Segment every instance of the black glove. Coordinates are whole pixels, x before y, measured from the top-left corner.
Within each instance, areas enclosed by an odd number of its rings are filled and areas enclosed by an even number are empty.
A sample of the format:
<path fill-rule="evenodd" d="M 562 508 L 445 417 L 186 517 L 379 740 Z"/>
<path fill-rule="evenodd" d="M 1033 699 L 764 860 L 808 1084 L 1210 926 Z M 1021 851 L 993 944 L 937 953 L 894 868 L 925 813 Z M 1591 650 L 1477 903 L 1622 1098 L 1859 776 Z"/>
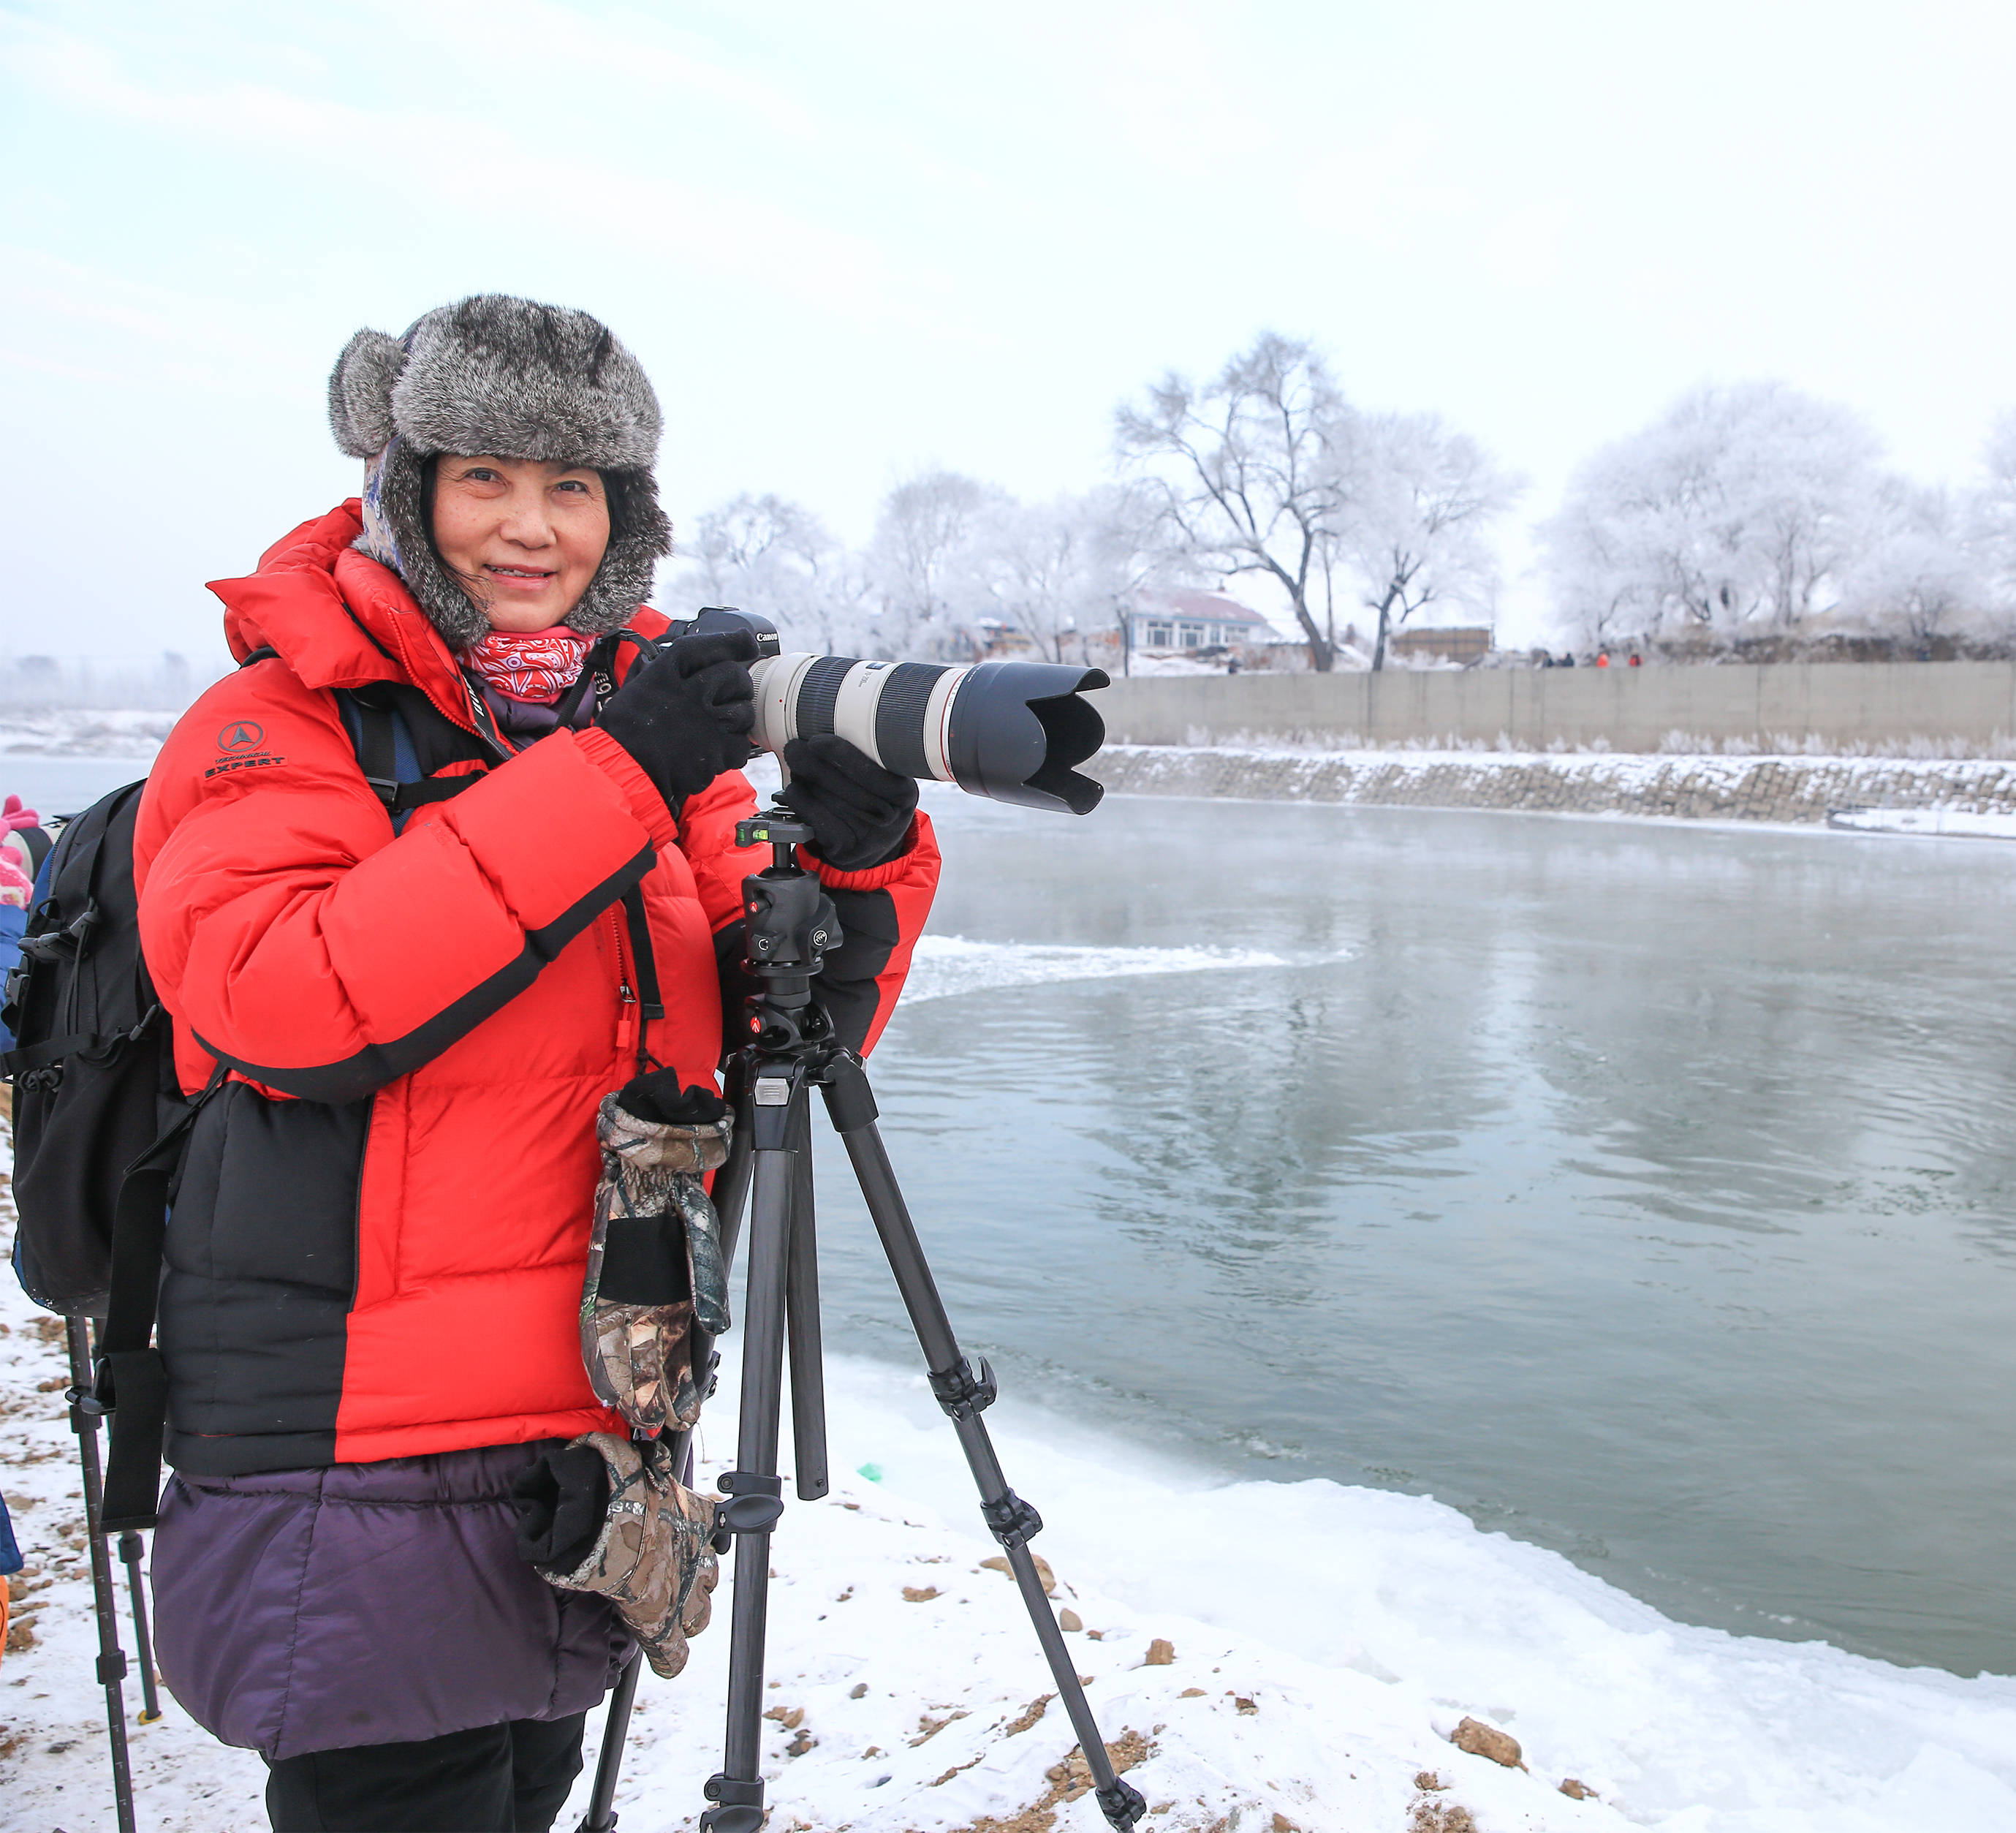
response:
<path fill-rule="evenodd" d="M 594 1549 L 608 1510 L 609 1488 L 604 1462 L 592 1446 L 571 1444 L 544 1452 L 538 1461 L 514 1478 L 512 1488 L 517 1549 L 522 1559 L 571 1572 Z"/>
<path fill-rule="evenodd" d="M 814 828 L 814 848 L 823 862 L 840 870 L 858 871 L 887 862 L 906 850 L 919 796 L 915 780 L 881 768 L 848 740 L 829 734 L 790 741 L 783 754 L 792 779 L 778 798 Z"/>
<path fill-rule="evenodd" d="M 740 768 L 754 753 L 748 738 L 755 722 L 754 690 L 748 665 L 758 654 L 754 635 L 743 630 L 687 636 L 674 643 L 664 654 L 632 675 L 610 700 L 596 722 L 632 756 L 671 805 L 700 792 L 725 771 Z"/>
<path fill-rule="evenodd" d="M 704 1126 L 718 1121 L 726 1111 L 726 1103 L 711 1087 L 682 1086 L 680 1071 L 670 1067 L 635 1077 L 617 1093 L 619 1106 L 635 1118 L 647 1122 L 685 1126 Z"/>

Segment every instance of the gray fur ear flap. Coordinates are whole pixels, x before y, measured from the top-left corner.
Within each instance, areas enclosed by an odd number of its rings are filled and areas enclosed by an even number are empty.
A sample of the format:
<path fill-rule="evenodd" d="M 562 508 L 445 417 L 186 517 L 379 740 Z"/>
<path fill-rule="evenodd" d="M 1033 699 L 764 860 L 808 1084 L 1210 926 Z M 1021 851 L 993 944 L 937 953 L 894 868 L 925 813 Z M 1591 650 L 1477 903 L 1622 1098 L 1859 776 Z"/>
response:
<path fill-rule="evenodd" d="M 348 456 L 359 459 L 372 458 L 389 442 L 396 430 L 391 401 L 392 390 L 405 366 L 407 355 L 401 341 L 383 333 L 365 328 L 357 332 L 344 347 L 331 374 L 329 386 L 329 416 L 337 444 Z"/>

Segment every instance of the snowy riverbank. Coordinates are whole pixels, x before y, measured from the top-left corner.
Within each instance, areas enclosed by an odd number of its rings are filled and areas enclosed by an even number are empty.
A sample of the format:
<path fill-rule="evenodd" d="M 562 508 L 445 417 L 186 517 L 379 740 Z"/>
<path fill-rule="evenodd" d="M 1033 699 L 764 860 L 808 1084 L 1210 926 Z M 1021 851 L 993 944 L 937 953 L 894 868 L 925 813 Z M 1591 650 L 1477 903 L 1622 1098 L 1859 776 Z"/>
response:
<path fill-rule="evenodd" d="M 1730 821 L 1818 826 L 1841 809 L 1935 810 L 1976 816 L 2016 814 L 2016 761 L 1833 756 L 1402 751 L 1323 751 L 1286 747 L 1108 745 L 1087 768 L 1114 793 Z M 1978 830 L 1956 824 L 1938 831 L 1975 833 Z"/>
<path fill-rule="evenodd" d="M 1851 827 L 1861 832 L 2008 838 L 2016 826 L 2016 761 L 1919 758 L 1402 750 L 1339 751 L 1239 744 L 1185 746 L 1107 745 L 1088 768 L 1113 793 L 1575 814 Z M 114 779 L 139 774 L 174 723 L 174 716 L 153 711 L 61 712 L 0 715 L 0 780 L 9 757 L 20 761 L 0 788 L 37 785 L 32 772 L 81 769 L 84 759 L 133 759 Z M 759 755 L 747 772 L 763 792 L 778 780 L 774 761 Z M 67 782 L 35 790 L 52 806 L 77 793 Z"/>
<path fill-rule="evenodd" d="M 1320 1482 L 1222 1484 L 1054 1419 L 1010 1395 L 993 1415 L 1006 1468 L 1050 1524 L 1039 1542 L 1083 1630 L 1068 1637 L 1103 1725 L 1167 1831 L 1591 1833 L 1634 1826 L 1678 1833 L 1921 1833 L 1927 1827 L 2016 1825 L 2016 1681 L 1899 1669 L 1814 1644 L 1795 1646 L 1679 1626 L 1550 1554 L 1475 1528 L 1434 1501 Z M 1058 1800 L 1070 1736 L 1010 1581 L 995 1572 L 954 1441 L 916 1375 L 841 1359 L 830 1367 L 833 1498 L 788 1508 L 775 1547 L 769 1762 L 775 1828 L 1031 1833 L 1103 1825 L 1089 1799 Z M 0 1668 L 0 1827 L 9 1833 L 84 1833 L 110 1822 L 105 1745 L 57 1334 L 6 1280 L 0 1294 L 0 1474 L 30 1563 L 25 1636 Z M 645 1681 L 619 1802 L 626 1829 L 649 1833 L 689 1826 L 718 1755 L 726 1590 L 680 1681 Z M 155 1833 L 231 1833 L 263 1825 L 257 1757 L 214 1745 L 171 1703 L 161 1723 L 132 1733 L 142 1824 Z M 1499 1725 L 1522 1742 L 1528 1770 L 1506 1769 L 1445 1741 L 1465 1716 Z M 732 1377 L 704 1431 L 707 1475 L 733 1449 Z M 1596 1792 L 1576 1800 L 1558 1789 L 1571 1776 Z M 1174 1650 L 1168 1665 L 1147 1665 L 1158 1637 Z"/>
<path fill-rule="evenodd" d="M 0 757 L 68 758 L 92 758 L 151 759 L 179 717 L 173 712 L 143 710 L 91 711 L 62 709 L 34 713 L 16 711 L 0 713 Z"/>

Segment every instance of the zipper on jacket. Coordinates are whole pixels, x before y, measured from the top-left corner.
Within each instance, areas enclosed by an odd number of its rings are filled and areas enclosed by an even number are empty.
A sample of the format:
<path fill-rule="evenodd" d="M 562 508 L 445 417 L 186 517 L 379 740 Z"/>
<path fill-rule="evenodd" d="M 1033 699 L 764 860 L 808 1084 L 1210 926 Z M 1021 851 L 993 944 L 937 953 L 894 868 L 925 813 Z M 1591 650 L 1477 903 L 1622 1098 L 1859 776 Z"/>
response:
<path fill-rule="evenodd" d="M 615 945 L 619 1012 L 616 1041 L 619 1054 L 636 1051 L 640 1073 L 643 1065 L 643 1040 L 640 1034 L 639 1003 L 632 985 L 633 976 L 625 927 L 619 913 L 620 906 L 612 906 L 608 917 Z"/>

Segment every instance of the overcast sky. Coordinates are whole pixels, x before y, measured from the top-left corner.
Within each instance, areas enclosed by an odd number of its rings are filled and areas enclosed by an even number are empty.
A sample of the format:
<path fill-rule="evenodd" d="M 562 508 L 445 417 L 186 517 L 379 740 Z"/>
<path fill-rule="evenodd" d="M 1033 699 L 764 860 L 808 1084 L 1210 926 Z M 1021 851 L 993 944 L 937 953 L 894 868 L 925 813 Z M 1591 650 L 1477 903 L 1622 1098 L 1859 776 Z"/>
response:
<path fill-rule="evenodd" d="M 0 386 L 10 529 L 0 642 L 64 656 L 218 646 L 205 578 L 250 570 L 264 545 L 355 488 L 323 419 L 326 373 L 345 338 L 477 290 L 519 292 L 593 310 L 640 354 L 668 410 L 661 484 L 677 523 L 741 489 L 791 495 L 858 539 L 891 481 L 934 461 L 1041 496 L 1104 476 L 1113 405 L 1166 366 L 1209 372 L 1263 326 L 1318 340 L 1363 404 L 1441 411 L 1532 480 L 1524 516 L 1545 514 L 1578 459 L 1700 380 L 1775 376 L 1863 411 L 1907 470 L 1964 477 L 1996 409 L 2016 403 L 2010 213 L 2016 12 L 2006 5 L 1724 3 L 1113 4 L 560 4 L 538 0 L 139 4 L 0 0 Z M 1530 634 L 1537 594 L 1514 582 L 1507 633 Z"/>

